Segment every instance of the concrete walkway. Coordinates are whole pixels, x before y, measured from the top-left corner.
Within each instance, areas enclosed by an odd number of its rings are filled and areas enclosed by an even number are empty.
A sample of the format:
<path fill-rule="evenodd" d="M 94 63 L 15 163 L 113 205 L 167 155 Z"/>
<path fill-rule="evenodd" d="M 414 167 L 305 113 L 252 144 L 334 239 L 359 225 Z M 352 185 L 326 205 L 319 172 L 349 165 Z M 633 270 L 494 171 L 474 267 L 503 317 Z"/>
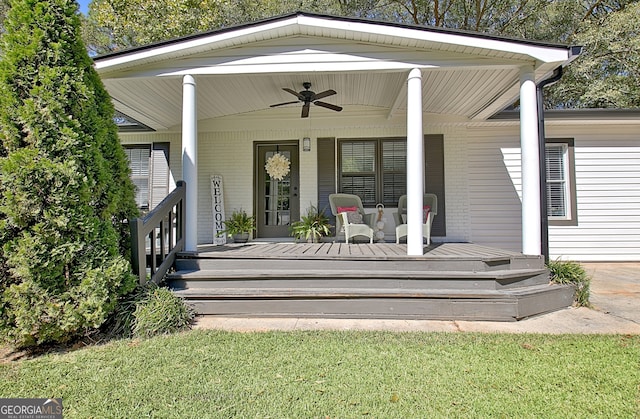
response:
<path fill-rule="evenodd" d="M 557 334 L 579 333 L 584 334 L 640 334 L 640 263 L 583 263 L 582 265 L 592 278 L 590 300 L 593 305 L 593 309 L 573 307 L 515 322 L 456 321 L 362 319 L 318 319 L 296 318 L 234 318 L 203 316 L 198 318 L 195 327 L 202 329 L 216 329 L 242 332 L 280 330 L 288 331 L 297 330 L 373 330 L 406 331 L 464 332 L 542 333 Z"/>

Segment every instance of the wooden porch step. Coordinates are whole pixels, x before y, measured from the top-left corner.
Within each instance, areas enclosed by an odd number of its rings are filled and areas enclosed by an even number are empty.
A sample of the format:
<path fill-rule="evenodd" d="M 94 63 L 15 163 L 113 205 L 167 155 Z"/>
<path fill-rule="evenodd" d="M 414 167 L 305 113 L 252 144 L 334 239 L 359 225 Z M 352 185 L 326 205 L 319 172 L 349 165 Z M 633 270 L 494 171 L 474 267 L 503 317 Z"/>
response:
<path fill-rule="evenodd" d="M 433 271 L 423 270 L 417 271 L 401 270 L 397 271 L 338 269 L 330 267 L 321 270 L 267 269 L 217 269 L 178 271 L 167 276 L 171 287 L 175 289 L 204 288 L 248 287 L 285 288 L 305 288 L 328 287 L 345 289 L 378 288 L 390 289 L 395 288 L 456 289 L 500 289 L 549 284 L 549 275 L 547 269 L 525 269 L 482 272 L 464 271 Z"/>
<path fill-rule="evenodd" d="M 241 258 L 237 257 L 221 258 L 198 257 L 200 258 L 181 258 L 176 261 L 176 270 L 242 270 L 254 268 L 265 270 L 323 270 L 339 271 L 343 270 L 358 271 L 390 271 L 394 272 L 409 271 L 469 271 L 473 272 L 496 271 L 532 269 L 545 269 L 544 261 L 537 258 L 502 257 L 498 258 L 464 257 L 430 258 L 354 259 L 340 258 L 334 259 L 312 258 L 289 258 L 251 257 Z"/>
<path fill-rule="evenodd" d="M 347 290 L 323 288 L 284 289 L 246 288 L 198 289 L 179 290 L 175 292 L 189 301 L 200 314 L 227 316 L 258 317 L 316 317 L 339 318 L 408 318 L 442 320 L 468 320 L 513 321 L 570 306 L 574 295 L 573 287 L 566 285 L 541 285 L 504 291 L 486 290 L 475 291 L 450 289 L 431 290 L 417 289 L 394 290 L 373 288 L 357 290 Z"/>
<path fill-rule="evenodd" d="M 212 299 L 221 298 L 258 299 L 295 299 L 299 298 L 310 299 L 381 298 L 415 298 L 419 299 L 428 298 L 494 298 L 510 300 L 517 296 L 536 291 L 546 290 L 553 285 L 549 284 L 522 289 L 498 291 L 494 290 L 429 289 L 417 288 L 407 289 L 368 288 L 364 289 L 345 289 L 324 287 L 310 288 L 248 288 L 244 287 L 238 288 L 193 288 L 173 291 L 183 297 L 195 296 Z"/>

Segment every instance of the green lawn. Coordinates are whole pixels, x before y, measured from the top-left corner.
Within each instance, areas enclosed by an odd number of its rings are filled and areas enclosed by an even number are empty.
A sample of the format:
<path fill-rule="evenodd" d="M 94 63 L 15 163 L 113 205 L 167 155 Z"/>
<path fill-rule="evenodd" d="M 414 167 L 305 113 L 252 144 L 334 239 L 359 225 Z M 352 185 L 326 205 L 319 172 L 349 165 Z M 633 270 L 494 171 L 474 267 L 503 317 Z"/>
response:
<path fill-rule="evenodd" d="M 539 335 L 363 332 L 297 332 L 235 333 L 215 331 L 194 331 L 187 333 L 141 341 L 124 341 L 0 365 L 0 397 L 63 397 L 65 418 L 148 417 L 352 418 L 357 417 L 394 418 L 457 417 L 601 417 L 632 418 L 640 416 L 640 336 Z"/>

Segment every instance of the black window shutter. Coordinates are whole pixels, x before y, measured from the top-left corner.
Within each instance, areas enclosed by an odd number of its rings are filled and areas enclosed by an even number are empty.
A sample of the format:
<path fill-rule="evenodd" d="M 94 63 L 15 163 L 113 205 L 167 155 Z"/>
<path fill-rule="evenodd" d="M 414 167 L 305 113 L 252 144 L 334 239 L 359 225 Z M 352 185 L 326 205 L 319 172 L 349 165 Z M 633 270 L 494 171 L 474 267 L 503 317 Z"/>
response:
<path fill-rule="evenodd" d="M 321 210 L 325 209 L 326 214 L 332 217 L 330 207 L 328 195 L 336 192 L 336 183 L 335 144 L 335 138 L 317 138 L 317 145 L 318 189 L 318 209 Z M 335 220 L 331 223 L 335 225 Z"/>
<path fill-rule="evenodd" d="M 436 194 L 438 201 L 438 214 L 435 216 L 432 227 L 432 236 L 437 236 L 441 237 L 446 236 L 445 189 L 444 166 L 444 135 L 436 134 L 438 135 L 425 135 L 425 140 L 424 147 L 426 167 L 425 174 L 425 185 L 426 193 L 431 193 Z"/>

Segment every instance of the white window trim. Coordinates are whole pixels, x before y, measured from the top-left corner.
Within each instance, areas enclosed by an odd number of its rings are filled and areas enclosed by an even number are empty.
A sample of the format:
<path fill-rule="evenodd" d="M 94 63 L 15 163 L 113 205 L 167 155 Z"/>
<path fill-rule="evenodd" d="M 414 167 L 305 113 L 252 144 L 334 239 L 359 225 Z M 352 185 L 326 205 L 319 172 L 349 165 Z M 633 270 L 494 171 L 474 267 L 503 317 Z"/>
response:
<path fill-rule="evenodd" d="M 575 172 L 574 139 L 546 139 L 546 148 L 553 147 L 562 147 L 563 170 L 564 196 L 564 204 L 566 212 L 564 216 L 548 216 L 549 225 L 577 225 L 577 210 L 576 193 Z"/>

